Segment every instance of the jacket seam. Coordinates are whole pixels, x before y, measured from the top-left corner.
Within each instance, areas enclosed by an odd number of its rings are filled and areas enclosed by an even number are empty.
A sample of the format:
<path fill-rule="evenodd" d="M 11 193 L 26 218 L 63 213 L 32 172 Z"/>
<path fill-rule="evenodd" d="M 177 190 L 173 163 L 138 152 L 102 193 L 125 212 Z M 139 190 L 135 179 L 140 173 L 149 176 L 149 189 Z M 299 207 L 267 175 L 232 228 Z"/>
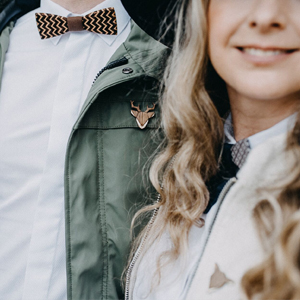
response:
<path fill-rule="evenodd" d="M 108 297 L 107 282 L 108 278 L 108 252 L 107 245 L 108 247 L 107 232 L 106 212 L 105 205 L 105 200 L 104 181 L 105 180 L 104 173 L 104 158 L 103 139 L 103 134 L 101 134 L 101 148 L 102 168 L 102 199 L 103 203 L 102 207 L 103 215 L 103 220 L 105 231 L 103 237 L 105 250 L 103 255 L 107 257 L 103 259 L 106 263 L 106 265 L 104 267 L 104 271 L 106 270 L 105 278 L 104 276 L 103 278 L 105 279 L 103 283 L 104 283 L 103 286 L 105 290 L 105 299 L 109 298 Z"/>
<path fill-rule="evenodd" d="M 69 159 L 69 155 L 67 155 L 67 165 L 68 163 L 67 170 L 67 183 L 68 187 L 67 188 L 68 197 L 67 205 L 68 203 L 67 212 L 67 218 L 69 235 L 68 240 L 69 244 L 68 249 L 68 262 L 69 276 L 70 282 L 69 280 L 70 288 L 70 300 L 72 300 L 73 299 L 72 294 L 73 296 L 72 274 L 71 255 L 72 255 L 71 236 L 71 223 L 70 216 L 71 218 L 70 207 L 70 183 L 69 185 L 70 179 L 70 170 Z"/>
<path fill-rule="evenodd" d="M 105 203 L 104 180 L 104 162 L 103 135 L 100 129 L 97 133 L 97 137 L 98 167 L 98 185 L 99 207 L 99 211 L 101 220 L 100 220 L 102 231 L 102 236 L 103 258 L 103 271 L 102 286 L 101 291 L 102 289 L 101 298 L 104 294 L 106 300 L 108 296 L 107 286 L 108 268 L 108 251 L 107 247 L 108 243 L 107 236 L 107 229 L 106 214 Z M 101 113 L 98 108 L 99 120 L 102 123 Z M 101 142 L 101 149 L 99 146 Z M 102 164 L 102 170 L 100 169 Z M 102 177 L 102 182 L 100 181 Z"/>
<path fill-rule="evenodd" d="M 99 144 L 100 146 L 99 136 L 100 132 L 98 131 L 96 136 L 97 150 L 97 178 L 98 176 L 97 180 L 98 184 L 97 185 L 97 196 L 99 200 L 98 203 L 99 209 L 100 225 L 102 228 L 102 220 L 101 211 L 100 194 L 100 151 Z M 103 281 L 102 284 L 100 287 L 100 298 L 103 293 Z M 100 115 L 99 111 L 98 113 L 98 117 Z M 100 230 L 100 234 L 102 234 L 101 229 Z"/>

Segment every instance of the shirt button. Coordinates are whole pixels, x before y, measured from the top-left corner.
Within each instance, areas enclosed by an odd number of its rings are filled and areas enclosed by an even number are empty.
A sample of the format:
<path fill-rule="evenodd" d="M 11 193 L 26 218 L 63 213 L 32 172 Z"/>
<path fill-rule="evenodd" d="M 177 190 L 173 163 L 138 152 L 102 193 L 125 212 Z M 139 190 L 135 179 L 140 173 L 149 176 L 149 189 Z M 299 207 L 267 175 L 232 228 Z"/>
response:
<path fill-rule="evenodd" d="M 122 70 L 123 74 L 129 74 L 133 73 L 133 69 L 131 68 L 125 68 Z"/>

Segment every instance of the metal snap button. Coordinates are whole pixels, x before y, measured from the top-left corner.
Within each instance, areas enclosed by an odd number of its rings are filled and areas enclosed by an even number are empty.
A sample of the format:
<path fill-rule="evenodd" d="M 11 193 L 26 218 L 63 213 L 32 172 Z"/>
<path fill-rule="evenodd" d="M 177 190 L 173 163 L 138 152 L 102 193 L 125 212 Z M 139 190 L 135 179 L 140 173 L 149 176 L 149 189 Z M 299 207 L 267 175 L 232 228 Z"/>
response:
<path fill-rule="evenodd" d="M 123 74 L 129 74 L 133 73 L 133 69 L 131 68 L 125 68 L 122 70 Z"/>

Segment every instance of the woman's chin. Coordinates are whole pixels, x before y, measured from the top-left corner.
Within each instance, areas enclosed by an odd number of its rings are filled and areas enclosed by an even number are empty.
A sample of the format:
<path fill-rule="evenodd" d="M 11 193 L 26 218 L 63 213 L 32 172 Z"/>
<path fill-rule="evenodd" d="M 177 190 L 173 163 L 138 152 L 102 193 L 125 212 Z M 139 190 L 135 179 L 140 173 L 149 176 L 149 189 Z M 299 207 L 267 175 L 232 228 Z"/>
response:
<path fill-rule="evenodd" d="M 255 99 L 260 100 L 269 100 L 269 101 L 288 98 L 293 95 L 300 93 L 300 80 L 297 82 L 290 81 L 287 77 L 280 80 L 269 79 L 265 77 L 261 78 L 256 77 L 254 80 L 253 78 L 246 80 L 241 81 L 243 82 L 236 82 L 236 85 L 231 85 L 231 89 L 240 96 L 255 100 Z"/>

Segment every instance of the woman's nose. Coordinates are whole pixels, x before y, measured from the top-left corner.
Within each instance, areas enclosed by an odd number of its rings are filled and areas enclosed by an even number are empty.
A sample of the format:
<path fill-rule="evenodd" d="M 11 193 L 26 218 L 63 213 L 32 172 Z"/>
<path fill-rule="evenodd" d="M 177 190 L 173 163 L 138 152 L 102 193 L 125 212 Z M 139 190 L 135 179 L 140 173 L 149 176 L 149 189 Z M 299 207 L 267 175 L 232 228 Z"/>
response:
<path fill-rule="evenodd" d="M 283 30 L 286 26 L 286 17 L 284 8 L 284 4 L 286 0 L 256 0 L 253 5 L 253 9 L 249 15 L 248 22 L 249 27 L 258 30 L 263 33 L 266 33 L 270 31 Z"/>

